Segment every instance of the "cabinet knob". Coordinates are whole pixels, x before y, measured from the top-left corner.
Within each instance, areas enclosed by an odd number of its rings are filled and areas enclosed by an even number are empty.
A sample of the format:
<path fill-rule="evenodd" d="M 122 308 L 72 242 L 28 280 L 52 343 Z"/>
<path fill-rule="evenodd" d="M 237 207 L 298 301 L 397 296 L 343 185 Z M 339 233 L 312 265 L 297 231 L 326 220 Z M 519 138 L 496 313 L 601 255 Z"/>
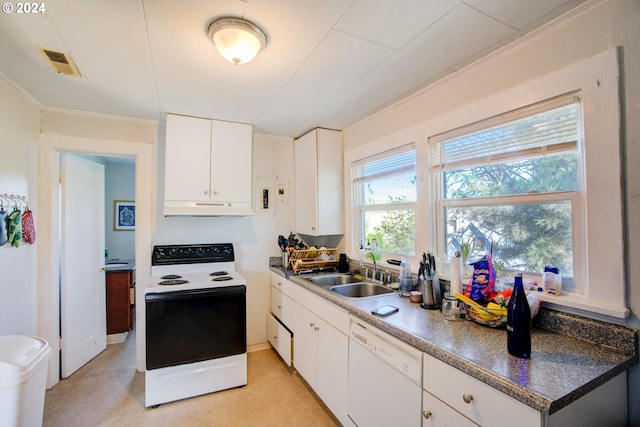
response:
<path fill-rule="evenodd" d="M 283 284 L 281 282 L 277 282 L 277 285 L 280 286 Z"/>
<path fill-rule="evenodd" d="M 106 272 L 107 270 L 108 272 L 108 268 L 106 266 L 102 268 L 102 271 Z"/>
<path fill-rule="evenodd" d="M 470 404 L 472 402 L 473 398 L 474 397 L 470 394 L 463 394 L 462 398 L 465 403 Z"/>
<path fill-rule="evenodd" d="M 315 325 L 315 324 L 311 322 L 310 324 L 309 322 L 309 326 L 311 327 L 314 327 Z"/>
<path fill-rule="evenodd" d="M 217 195 L 219 193 L 217 191 L 213 191 L 212 193 L 213 195 Z"/>
<path fill-rule="evenodd" d="M 208 190 L 204 190 L 204 195 L 208 195 Z"/>
<path fill-rule="evenodd" d="M 431 411 L 426 410 L 424 411 L 423 412 L 423 416 L 425 419 L 429 419 L 430 418 L 432 414 Z"/>
<path fill-rule="evenodd" d="M 280 309 L 283 307 L 280 305 L 278 305 L 277 308 Z"/>
<path fill-rule="evenodd" d="M 273 336 L 273 339 L 276 340 L 278 339 L 278 336 Z"/>
<path fill-rule="evenodd" d="M 318 331 L 319 329 L 320 328 L 316 326 L 315 328 L 314 326 L 314 331 Z"/>

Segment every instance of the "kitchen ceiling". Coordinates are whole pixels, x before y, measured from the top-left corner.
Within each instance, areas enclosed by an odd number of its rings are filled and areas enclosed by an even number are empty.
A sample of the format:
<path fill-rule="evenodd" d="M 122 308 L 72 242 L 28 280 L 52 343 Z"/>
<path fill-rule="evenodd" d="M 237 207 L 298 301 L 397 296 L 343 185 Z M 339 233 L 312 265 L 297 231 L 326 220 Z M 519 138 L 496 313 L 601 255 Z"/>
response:
<path fill-rule="evenodd" d="M 157 120 L 163 120 L 166 112 L 249 123 L 254 124 L 254 131 L 296 137 L 315 127 L 342 129 L 382 109 L 583 4 L 586 0 L 155 0 L 49 0 L 42 2 L 47 12 L 40 14 L 1 13 L 0 18 L 0 73 L 47 107 Z M 207 36 L 208 23 L 220 16 L 243 17 L 261 26 L 267 34 L 268 45 L 251 63 L 235 66 L 221 57 Z M 76 77 L 54 73 L 38 46 L 70 53 L 82 76 Z"/>

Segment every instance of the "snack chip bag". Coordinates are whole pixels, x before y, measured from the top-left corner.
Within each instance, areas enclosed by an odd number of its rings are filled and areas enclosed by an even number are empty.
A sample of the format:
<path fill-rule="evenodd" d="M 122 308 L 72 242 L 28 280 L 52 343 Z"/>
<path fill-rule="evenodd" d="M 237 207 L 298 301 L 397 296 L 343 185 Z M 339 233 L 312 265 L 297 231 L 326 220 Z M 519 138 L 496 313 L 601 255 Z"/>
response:
<path fill-rule="evenodd" d="M 487 254 L 479 260 L 471 264 L 473 267 L 473 274 L 465 290 L 464 295 L 473 300 L 482 302 L 490 300 L 494 294 L 494 287 L 496 279 L 496 273 L 493 264 L 491 254 Z"/>

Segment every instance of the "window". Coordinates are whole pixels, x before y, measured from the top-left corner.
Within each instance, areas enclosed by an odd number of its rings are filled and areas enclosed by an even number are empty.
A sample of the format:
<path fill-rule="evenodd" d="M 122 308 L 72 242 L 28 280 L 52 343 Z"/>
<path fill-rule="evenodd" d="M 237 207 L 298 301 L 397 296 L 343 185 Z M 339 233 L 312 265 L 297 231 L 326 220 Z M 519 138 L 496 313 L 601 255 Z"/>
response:
<path fill-rule="evenodd" d="M 425 101 L 429 115 L 414 126 L 392 130 L 406 111 L 413 118 L 418 102 L 400 106 L 383 122 L 371 121 L 353 131 L 346 140 L 345 160 L 353 172 L 357 166 L 414 150 L 417 200 L 414 204 L 415 250 L 417 256 L 425 248 L 433 251 L 438 259 L 439 274 L 446 279 L 452 251 L 462 241 L 469 241 L 478 255 L 494 244 L 494 253 L 499 251 L 506 270 L 539 272 L 547 261 L 563 268 L 563 291 L 561 296 L 544 295 L 544 306 L 608 321 L 619 322 L 629 316 L 625 250 L 623 145 L 620 138 L 624 117 L 619 98 L 622 75 L 618 48 L 613 48 L 536 78 L 481 98 L 458 102 L 436 115 L 438 100 Z M 365 212 L 372 207 L 364 204 L 365 187 L 356 185 L 356 178 L 346 170 L 345 177 L 348 196 L 352 203 L 352 221 L 347 222 L 348 250 L 352 258 L 360 256 L 359 243 L 366 242 Z M 529 234 L 532 225 L 547 232 L 548 241 L 540 237 L 535 242 Z M 497 223 L 501 216 L 519 220 L 508 227 Z M 416 274 L 417 258 L 406 255 Z M 529 238 L 531 248 L 528 253 L 521 239 Z M 525 280 L 539 280 L 539 276 L 525 275 Z M 412 144 L 401 151 L 398 147 L 404 142 Z M 380 138 L 369 141 L 364 139 L 377 134 Z M 558 123 L 570 124 L 566 132 Z"/>
<path fill-rule="evenodd" d="M 576 94 L 568 94 L 430 138 L 432 175 L 437 188 L 438 206 L 438 232 L 447 256 L 451 256 L 465 243 L 470 244 L 471 252 L 469 260 L 492 249 L 497 265 L 507 270 L 541 274 L 545 266 L 550 265 L 559 267 L 564 279 L 563 287 L 569 292 L 582 293 L 573 280 L 576 257 L 582 251 L 574 251 L 575 237 L 581 234 L 578 228 L 584 219 L 574 217 L 582 215 L 581 181 L 580 172 L 583 168 L 580 161 L 582 119 L 580 99 Z"/>
<path fill-rule="evenodd" d="M 414 256 L 416 251 L 416 177 L 416 159 L 414 146 L 411 145 L 359 161 L 352 164 L 352 178 L 354 201 L 358 214 L 356 229 L 359 231 L 360 245 L 373 248 L 377 258 L 382 254 Z"/>

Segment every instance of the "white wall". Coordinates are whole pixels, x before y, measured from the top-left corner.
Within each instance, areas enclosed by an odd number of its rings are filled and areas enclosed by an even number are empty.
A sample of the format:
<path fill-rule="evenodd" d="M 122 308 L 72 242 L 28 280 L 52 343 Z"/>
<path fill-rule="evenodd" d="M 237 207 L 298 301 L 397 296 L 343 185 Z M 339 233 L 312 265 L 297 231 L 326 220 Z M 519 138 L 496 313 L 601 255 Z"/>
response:
<path fill-rule="evenodd" d="M 234 244 L 236 268 L 247 280 L 247 340 L 248 346 L 266 344 L 266 315 L 269 309 L 269 280 L 268 257 L 280 255 L 277 243 L 278 234 L 287 235 L 294 228 L 295 216 L 293 191 L 293 139 L 263 134 L 253 134 L 253 165 L 254 191 L 256 178 L 266 178 L 274 181 L 289 183 L 289 203 L 275 203 L 275 216 L 263 216 L 258 213 L 254 216 L 242 217 L 163 217 L 164 169 L 164 131 L 161 130 L 158 151 L 158 194 L 156 210 L 157 220 L 153 244 L 185 244 L 230 242 Z"/>
<path fill-rule="evenodd" d="M 293 139 L 256 133 L 253 138 L 253 172 L 254 180 L 259 177 L 271 179 L 275 183 L 287 183 L 289 188 L 288 203 L 276 203 L 274 212 L 275 216 L 229 217 L 163 217 L 164 170 L 164 146 L 165 128 L 150 121 L 127 119 L 76 112 L 45 110 L 42 114 L 42 132 L 62 134 L 75 137 L 85 137 L 119 141 L 137 141 L 154 143 L 155 161 L 154 180 L 155 184 L 151 192 L 156 197 L 153 209 L 153 241 L 143 243 L 151 246 L 157 244 L 180 244 L 229 242 L 234 243 L 236 255 L 236 268 L 247 280 L 248 286 L 247 297 L 248 329 L 247 344 L 259 347 L 266 344 L 266 314 L 269 308 L 269 279 L 268 256 L 279 256 L 277 236 L 293 230 L 295 221 L 293 181 Z"/>
<path fill-rule="evenodd" d="M 120 200 L 131 201 L 135 200 L 135 164 L 106 162 L 105 167 L 105 245 L 109 252 L 110 259 L 135 259 L 135 230 L 114 230 L 114 200 Z"/>
<path fill-rule="evenodd" d="M 460 72 L 456 75 L 404 100 L 396 105 L 345 130 L 345 152 L 363 152 L 384 149 L 385 141 L 404 136 L 425 138 L 430 135 L 421 135 L 421 124 L 428 120 L 437 121 L 438 117 L 472 103 L 526 82 L 615 47 L 622 47 L 623 59 L 620 66 L 625 76 L 623 84 L 623 96 L 625 123 L 623 142 L 623 159 L 626 169 L 626 244 L 627 256 L 626 263 L 627 297 L 632 313 L 626 322 L 630 327 L 640 328 L 640 263 L 634 261 L 640 258 L 640 170 L 637 166 L 640 161 L 640 0 L 612 0 L 601 2 L 532 38 L 494 55 L 488 57 Z M 636 367 L 629 372 L 629 402 L 640 402 L 640 369 Z M 629 408 L 631 425 L 640 425 L 640 407 L 631 404 Z"/>
<path fill-rule="evenodd" d="M 27 197 L 31 211 L 37 212 L 37 137 L 39 130 L 40 105 L 11 86 L 0 75 L 0 194 L 13 194 Z M 27 245 L 23 241 L 17 249 L 7 244 L 0 248 L 0 271 L 2 275 L 0 281 L 0 336 L 14 334 L 37 335 L 37 284 L 36 280 L 37 264 L 36 256 L 38 239 L 34 245 Z M 4 211 L 10 212 L 7 206 Z"/>

